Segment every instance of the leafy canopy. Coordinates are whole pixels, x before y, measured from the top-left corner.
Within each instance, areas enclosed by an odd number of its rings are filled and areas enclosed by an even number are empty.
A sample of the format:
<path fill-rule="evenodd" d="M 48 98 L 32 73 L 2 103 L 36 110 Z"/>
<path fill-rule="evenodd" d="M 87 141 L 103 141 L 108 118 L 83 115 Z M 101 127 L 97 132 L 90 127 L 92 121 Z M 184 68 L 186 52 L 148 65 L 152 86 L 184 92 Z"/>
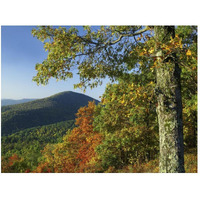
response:
<path fill-rule="evenodd" d="M 36 65 L 37 74 L 33 80 L 40 84 L 47 84 L 51 76 L 59 80 L 65 80 L 73 77 L 73 69 L 78 68 L 80 77 L 80 82 L 74 86 L 80 88 L 89 86 L 92 88 L 102 83 L 101 79 L 107 76 L 113 81 L 127 73 L 135 67 L 133 64 L 131 68 L 125 64 L 127 59 L 133 50 L 137 47 L 138 43 L 143 43 L 145 39 L 150 37 L 150 32 L 146 33 L 145 38 L 142 34 L 151 28 L 147 27 L 137 26 L 101 26 L 96 31 L 95 27 L 84 26 L 83 34 L 80 34 L 77 28 L 73 27 L 68 29 L 64 27 L 55 28 L 47 26 L 49 27 L 41 27 L 32 30 L 32 34 L 44 43 L 44 47 L 48 54 L 47 59 L 40 64 Z M 135 36 L 139 35 L 143 37 L 143 41 L 136 40 Z"/>
<path fill-rule="evenodd" d="M 154 27 L 150 26 L 105 26 L 97 27 L 83 26 L 83 30 L 81 32 L 81 28 L 71 27 L 70 28 L 62 27 L 56 28 L 48 26 L 44 26 L 32 30 L 32 34 L 44 43 L 44 48 L 48 53 L 47 58 L 41 63 L 36 64 L 37 75 L 32 79 L 39 84 L 47 84 L 50 78 L 53 77 L 59 80 L 65 80 L 73 77 L 74 69 L 78 69 L 78 73 L 80 77 L 80 82 L 74 85 L 75 87 L 84 88 L 84 89 L 88 86 L 92 88 L 102 83 L 102 79 L 108 76 L 113 81 L 117 80 L 120 78 L 126 80 L 131 77 L 131 74 L 140 71 L 140 67 L 145 61 L 145 65 L 151 67 L 152 73 L 158 65 L 157 61 L 159 49 L 162 49 L 162 55 L 158 56 L 165 62 L 170 60 L 174 52 L 183 55 L 184 58 L 180 56 L 179 62 L 193 55 L 189 47 L 182 44 L 194 39 L 190 38 L 184 39 L 184 34 L 190 31 L 195 36 L 196 27 L 177 27 L 176 30 L 177 34 L 167 42 L 161 41 L 158 42 L 154 36 Z"/>

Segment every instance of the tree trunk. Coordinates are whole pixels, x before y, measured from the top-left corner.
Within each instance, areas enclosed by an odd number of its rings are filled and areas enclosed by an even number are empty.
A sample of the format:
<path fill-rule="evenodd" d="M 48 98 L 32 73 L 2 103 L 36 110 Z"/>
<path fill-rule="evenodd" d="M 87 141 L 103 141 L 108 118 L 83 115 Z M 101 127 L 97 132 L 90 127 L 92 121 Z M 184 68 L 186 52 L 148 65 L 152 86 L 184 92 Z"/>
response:
<path fill-rule="evenodd" d="M 161 49 L 161 44 L 166 43 L 170 41 L 170 37 L 175 37 L 175 26 L 155 26 L 154 29 L 155 33 L 156 45 L 155 47 L 158 64 L 158 67 L 156 68 L 157 84 L 155 91 L 157 95 L 158 100 L 157 111 L 159 128 L 160 148 L 160 159 L 159 164 L 160 172 L 165 173 L 178 173 L 185 172 L 184 167 L 184 160 L 183 137 L 182 109 L 181 87 L 180 82 L 180 75 L 181 71 L 178 65 L 177 60 L 175 52 L 165 58 L 165 52 Z"/>

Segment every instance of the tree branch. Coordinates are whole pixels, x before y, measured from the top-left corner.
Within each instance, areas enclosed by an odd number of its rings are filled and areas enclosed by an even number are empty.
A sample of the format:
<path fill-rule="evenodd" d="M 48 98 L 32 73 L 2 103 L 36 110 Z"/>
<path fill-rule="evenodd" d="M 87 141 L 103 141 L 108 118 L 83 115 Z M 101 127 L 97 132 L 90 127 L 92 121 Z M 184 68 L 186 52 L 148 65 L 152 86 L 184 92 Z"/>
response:
<path fill-rule="evenodd" d="M 149 31 L 149 27 L 147 25 L 145 28 L 137 32 L 129 34 L 121 34 L 119 37 L 119 38 L 112 42 L 111 41 L 106 44 L 110 45 L 113 45 L 120 41 L 123 37 L 131 37 L 139 35 L 147 31 L 148 29 Z"/>
<path fill-rule="evenodd" d="M 77 36 L 77 37 L 87 43 L 98 45 L 100 45 L 100 43 L 92 41 L 92 40 L 87 39 L 80 36 Z"/>

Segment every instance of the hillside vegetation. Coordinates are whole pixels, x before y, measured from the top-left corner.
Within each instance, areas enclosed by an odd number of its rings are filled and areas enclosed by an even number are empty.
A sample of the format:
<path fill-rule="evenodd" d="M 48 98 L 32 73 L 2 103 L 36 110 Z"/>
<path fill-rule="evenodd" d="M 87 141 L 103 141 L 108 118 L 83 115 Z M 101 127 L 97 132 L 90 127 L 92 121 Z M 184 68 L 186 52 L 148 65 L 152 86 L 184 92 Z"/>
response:
<path fill-rule="evenodd" d="M 12 170 L 14 170 L 14 172 L 24 172 L 27 168 L 33 170 L 38 164 L 42 155 L 41 150 L 48 144 L 52 144 L 56 143 L 61 142 L 64 135 L 66 135 L 66 132 L 71 129 L 74 128 L 74 120 L 69 120 L 67 121 L 59 122 L 54 124 L 26 129 L 15 133 L 8 136 L 2 136 L 1 141 L 2 163 L 3 161 L 2 167 L 2 171 L 7 172 L 13 172 Z M 16 168 L 16 166 L 7 171 L 5 166 L 7 165 L 4 163 L 8 161 L 11 156 L 11 159 L 13 155 L 17 155 L 19 157 L 23 158 L 20 163 Z"/>
<path fill-rule="evenodd" d="M 21 104 L 5 106 L 2 107 L 2 134 L 3 136 L 11 134 L 21 130 L 33 127 L 51 124 L 63 121 L 75 119 L 75 114 L 81 106 L 84 106 L 88 104 L 88 101 L 94 101 L 98 104 L 98 101 L 92 98 L 85 95 L 73 92 L 67 91 L 69 92 L 64 92 L 45 98 Z"/>

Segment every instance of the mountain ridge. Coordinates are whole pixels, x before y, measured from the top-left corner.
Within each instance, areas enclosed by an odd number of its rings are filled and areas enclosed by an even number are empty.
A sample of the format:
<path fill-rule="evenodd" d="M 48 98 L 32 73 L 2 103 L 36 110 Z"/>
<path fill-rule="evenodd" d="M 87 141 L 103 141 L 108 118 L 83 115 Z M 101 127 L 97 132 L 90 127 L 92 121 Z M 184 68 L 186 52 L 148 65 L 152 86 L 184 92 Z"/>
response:
<path fill-rule="evenodd" d="M 93 98 L 83 94 L 70 91 L 64 91 L 66 92 L 61 92 L 50 96 L 45 98 L 39 99 L 32 101 L 20 104 L 10 105 L 1 107 L 2 113 L 2 135 L 9 135 L 20 130 L 33 127 L 38 126 L 46 125 L 67 120 L 75 120 L 75 115 L 80 107 L 87 105 L 89 101 L 94 101 L 98 105 L 99 101 Z"/>
<path fill-rule="evenodd" d="M 33 101 L 38 99 L 22 98 L 24 99 L 1 99 L 1 106 L 14 105 L 28 102 Z"/>

